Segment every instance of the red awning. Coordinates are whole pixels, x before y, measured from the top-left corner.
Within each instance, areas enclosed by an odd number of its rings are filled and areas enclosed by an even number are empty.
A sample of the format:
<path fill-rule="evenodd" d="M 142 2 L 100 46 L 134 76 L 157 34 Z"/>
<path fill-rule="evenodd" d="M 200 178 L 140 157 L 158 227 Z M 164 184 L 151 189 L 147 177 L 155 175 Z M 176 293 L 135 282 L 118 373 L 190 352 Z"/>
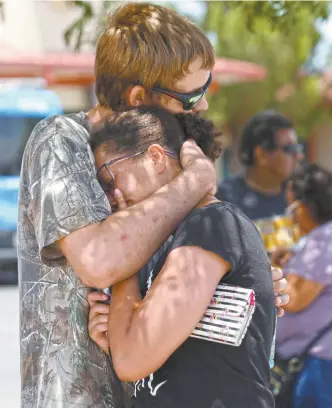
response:
<path fill-rule="evenodd" d="M 51 84 L 69 84 L 73 83 L 92 84 L 94 80 L 94 54 L 90 53 L 81 53 L 77 54 L 68 52 L 54 53 L 27 53 L 14 50 L 7 46 L 2 44 L 0 47 L 0 77 L 44 77 Z M 258 81 L 263 79 L 267 74 L 266 69 L 260 65 L 244 61 L 222 58 L 217 58 L 216 64 L 213 72 L 215 81 L 222 84 L 231 82 L 252 81 Z"/>
<path fill-rule="evenodd" d="M 262 66 L 258 64 L 241 60 L 232 59 L 226 58 L 217 58 L 215 66 L 213 72 L 213 76 L 216 81 L 220 83 L 229 83 L 247 81 L 259 81 L 264 79 L 267 75 L 267 70 Z"/>

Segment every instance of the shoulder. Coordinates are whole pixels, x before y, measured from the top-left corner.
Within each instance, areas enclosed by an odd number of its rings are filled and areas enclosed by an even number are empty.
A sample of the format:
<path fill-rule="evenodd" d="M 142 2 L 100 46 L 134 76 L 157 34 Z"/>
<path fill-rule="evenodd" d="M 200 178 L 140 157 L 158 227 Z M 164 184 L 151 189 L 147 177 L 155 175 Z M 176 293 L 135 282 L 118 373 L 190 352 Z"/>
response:
<path fill-rule="evenodd" d="M 229 187 L 239 185 L 241 185 L 245 183 L 243 174 L 236 174 L 227 178 L 221 182 L 219 183 L 219 187 Z"/>
<path fill-rule="evenodd" d="M 72 115 L 57 115 L 41 120 L 35 127 L 32 132 L 25 149 L 25 154 L 32 157 L 38 149 L 49 142 L 53 139 L 57 143 L 63 143 L 68 139 L 73 141 L 75 143 L 82 143 L 86 144 L 89 140 L 89 134 L 85 123 L 84 112 Z"/>
<path fill-rule="evenodd" d="M 293 273 L 303 277 L 308 280 L 312 280 L 327 284 L 331 284 L 332 280 L 332 246 L 331 242 L 332 234 L 332 221 L 317 228 L 305 237 L 304 245 L 295 252 L 293 256 L 285 267 L 285 273 Z"/>
<path fill-rule="evenodd" d="M 206 206 L 194 209 L 185 219 L 178 230 L 186 228 L 189 226 L 196 226 L 201 230 L 199 231 L 211 230 L 215 231 L 221 229 L 227 229 L 229 225 L 235 223 L 239 225 L 246 224 L 253 224 L 251 220 L 236 206 L 227 202 L 217 202 Z"/>
<path fill-rule="evenodd" d="M 227 275 L 227 281 L 234 273 L 239 272 L 246 261 L 253 254 L 266 261 L 267 256 L 260 236 L 253 224 L 238 208 L 231 204 L 226 202 L 219 202 L 201 208 L 195 209 L 181 224 L 174 235 L 171 249 L 188 246 L 195 246 L 216 254 L 231 265 L 231 271 Z"/>
<path fill-rule="evenodd" d="M 294 257 L 298 256 L 302 256 L 306 262 L 310 263 L 315 260 L 322 260 L 323 258 L 327 259 L 332 263 L 332 245 L 331 241 L 332 237 L 332 222 L 329 222 L 316 228 L 310 233 L 305 237 L 303 246 Z"/>
<path fill-rule="evenodd" d="M 258 231 L 250 220 L 236 207 L 230 203 L 222 202 L 218 202 L 192 211 L 181 224 L 174 235 L 173 248 L 181 246 L 197 246 L 210 251 L 214 252 L 234 265 L 238 263 L 242 257 L 243 253 L 247 251 L 248 243 L 247 237 L 250 235 L 252 244 L 255 245 L 255 239 L 261 240 Z"/>
<path fill-rule="evenodd" d="M 234 197 L 235 196 L 237 191 L 244 190 L 242 189 L 246 187 L 246 184 L 244 180 L 244 176 L 242 174 L 238 174 L 230 177 L 222 181 L 218 186 L 218 188 L 217 197 L 222 200 L 223 199 L 232 202 Z"/>

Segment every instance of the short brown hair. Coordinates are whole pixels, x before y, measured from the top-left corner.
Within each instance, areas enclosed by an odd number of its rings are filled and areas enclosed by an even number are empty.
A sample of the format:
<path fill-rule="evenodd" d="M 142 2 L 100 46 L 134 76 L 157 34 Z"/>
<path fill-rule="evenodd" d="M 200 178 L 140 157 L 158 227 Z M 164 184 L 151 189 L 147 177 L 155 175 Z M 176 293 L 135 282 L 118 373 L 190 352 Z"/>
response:
<path fill-rule="evenodd" d="M 96 93 L 100 105 L 109 107 L 116 110 L 121 106 L 123 95 L 128 86 L 139 83 L 149 90 L 156 85 L 165 88 L 171 88 L 188 70 L 189 64 L 196 58 L 202 58 L 202 68 L 212 69 L 215 61 L 214 49 L 204 32 L 186 18 L 169 9 L 162 6 L 142 3 L 131 3 L 119 7 L 108 17 L 108 25 L 98 40 L 95 63 Z"/>

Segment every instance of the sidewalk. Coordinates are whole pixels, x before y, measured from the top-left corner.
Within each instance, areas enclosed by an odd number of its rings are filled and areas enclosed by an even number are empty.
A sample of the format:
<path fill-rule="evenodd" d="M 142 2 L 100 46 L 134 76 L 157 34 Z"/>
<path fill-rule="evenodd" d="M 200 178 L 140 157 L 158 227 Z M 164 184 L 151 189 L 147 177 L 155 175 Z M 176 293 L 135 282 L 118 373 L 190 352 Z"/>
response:
<path fill-rule="evenodd" d="M 19 365 L 19 339 L 18 335 L 19 317 L 18 288 L 16 287 L 0 287 L 0 408 L 19 408 L 20 404 L 19 394 L 20 390 Z"/>

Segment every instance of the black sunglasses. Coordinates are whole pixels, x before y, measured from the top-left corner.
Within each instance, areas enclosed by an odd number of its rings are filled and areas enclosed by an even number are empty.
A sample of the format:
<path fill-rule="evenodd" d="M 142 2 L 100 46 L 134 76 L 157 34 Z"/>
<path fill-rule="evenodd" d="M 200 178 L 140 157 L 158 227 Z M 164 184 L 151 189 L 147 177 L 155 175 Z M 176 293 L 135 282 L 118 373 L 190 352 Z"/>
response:
<path fill-rule="evenodd" d="M 282 150 L 285 153 L 289 155 L 295 156 L 298 155 L 303 154 L 304 150 L 303 145 L 299 144 L 289 143 L 291 144 L 282 145 L 278 145 L 276 146 L 277 148 Z"/>
<path fill-rule="evenodd" d="M 212 81 L 212 73 L 210 73 L 209 79 L 203 87 L 199 90 L 194 91 L 189 93 L 181 93 L 163 88 L 157 87 L 153 87 L 152 90 L 169 96 L 180 101 L 183 105 L 183 110 L 190 110 L 194 108 L 204 96 L 207 92 L 210 85 Z"/>

